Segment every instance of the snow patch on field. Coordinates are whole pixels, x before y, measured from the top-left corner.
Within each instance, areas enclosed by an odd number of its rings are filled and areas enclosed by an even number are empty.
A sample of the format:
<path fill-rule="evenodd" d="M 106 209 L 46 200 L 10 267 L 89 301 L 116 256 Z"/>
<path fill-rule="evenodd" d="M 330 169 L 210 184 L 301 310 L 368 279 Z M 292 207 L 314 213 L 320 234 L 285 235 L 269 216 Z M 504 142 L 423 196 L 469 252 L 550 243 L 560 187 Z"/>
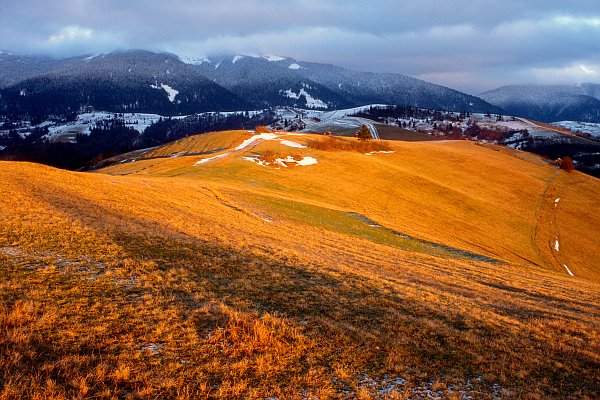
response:
<path fill-rule="evenodd" d="M 276 165 L 286 168 L 290 165 L 303 166 L 308 166 L 317 164 L 318 162 L 315 158 L 311 157 L 302 157 L 301 159 L 297 159 L 292 156 L 288 156 L 285 158 L 279 158 L 275 159 L 273 163 L 265 162 L 258 157 L 243 157 L 243 159 L 249 161 L 254 162 L 261 166 Z"/>
<path fill-rule="evenodd" d="M 251 138 L 244 140 L 237 148 L 236 146 L 236 150 L 241 150 L 247 147 L 254 142 L 260 139 L 268 140 L 272 140 L 277 139 L 277 135 L 273 133 L 263 133 L 261 134 L 252 136 Z"/>
<path fill-rule="evenodd" d="M 230 154 L 228 151 L 227 153 L 225 153 L 208 158 L 200 160 L 193 165 L 200 165 L 208 162 L 212 160 L 224 157 Z"/>
<path fill-rule="evenodd" d="M 344 398 L 358 398 L 359 390 L 371 398 L 399 398 L 422 399 L 436 399 L 449 398 L 465 400 L 482 399 L 500 399 L 513 394 L 496 383 L 486 384 L 481 376 L 464 382 L 457 381 L 440 385 L 433 380 L 411 384 L 401 377 L 385 375 L 381 377 L 373 377 L 365 373 L 357 375 L 358 381 L 357 387 L 350 387 L 345 381 L 333 377 L 332 382 L 340 394 L 344 394 Z"/>
<path fill-rule="evenodd" d="M 306 148 L 306 146 L 292 141 L 286 140 L 281 140 L 280 143 L 286 146 L 296 148 Z"/>
<path fill-rule="evenodd" d="M 48 126 L 49 133 L 44 137 L 52 141 L 59 140 L 61 136 L 68 135 L 73 136 L 72 141 L 74 141 L 77 134 L 82 134 L 89 135 L 95 124 L 99 122 L 116 118 L 123 121 L 127 127 L 129 126 L 141 133 L 149 126 L 157 122 L 162 117 L 156 114 L 134 113 L 119 114 L 106 112 L 96 112 L 92 113 L 85 113 L 78 115 L 76 120 L 68 123 L 55 125 L 50 121 L 46 121 L 36 127 L 43 127 Z"/>
<path fill-rule="evenodd" d="M 305 166 L 314 165 L 318 163 L 318 162 L 315 158 L 311 157 L 303 157 L 302 160 L 298 161 L 297 160 L 297 165 L 301 166 Z M 289 156 L 288 159 L 290 158 Z"/>
<path fill-rule="evenodd" d="M 258 140 L 265 140 L 278 141 L 282 144 L 289 147 L 298 148 L 306 148 L 306 146 L 299 143 L 284 139 L 280 138 L 282 134 L 274 133 L 262 133 L 257 135 L 254 135 L 248 139 L 244 140 L 240 145 L 236 147 L 236 150 L 241 150 L 248 147 L 249 145 Z M 285 133 L 282 135 L 289 136 L 304 136 L 304 134 Z M 250 133 L 254 133 L 254 131 L 249 131 Z"/>
<path fill-rule="evenodd" d="M 370 156 L 374 155 L 375 154 L 392 154 L 396 152 L 394 151 L 373 151 L 371 152 L 365 153 L 365 155 Z"/>
<path fill-rule="evenodd" d="M 302 68 L 299 64 L 295 63 L 291 64 L 290 64 L 288 68 L 294 70 L 298 70 Z"/>
<path fill-rule="evenodd" d="M 570 276 L 574 276 L 574 275 L 567 265 L 565 264 L 563 264 L 563 266 L 566 270 L 567 272 Z"/>
<path fill-rule="evenodd" d="M 243 56 L 237 55 L 233 58 L 232 63 L 233 64 L 234 64 L 238 61 L 244 58 Z"/>
<path fill-rule="evenodd" d="M 148 344 L 141 347 L 141 352 L 149 352 L 153 355 L 159 355 L 161 352 L 163 348 L 163 344 L 151 343 Z"/>
<path fill-rule="evenodd" d="M 559 242 L 558 238 L 555 238 L 555 241 L 554 248 L 556 252 L 559 252 Z"/>

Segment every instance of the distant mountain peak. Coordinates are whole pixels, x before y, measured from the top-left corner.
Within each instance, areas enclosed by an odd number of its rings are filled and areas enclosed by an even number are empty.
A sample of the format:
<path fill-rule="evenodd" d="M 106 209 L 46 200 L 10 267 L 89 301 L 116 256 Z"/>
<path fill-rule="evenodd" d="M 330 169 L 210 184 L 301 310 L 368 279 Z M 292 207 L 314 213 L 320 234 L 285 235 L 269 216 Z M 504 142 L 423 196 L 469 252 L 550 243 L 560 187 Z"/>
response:
<path fill-rule="evenodd" d="M 480 97 L 492 104 L 502 108 L 515 115 L 545 122 L 553 122 L 565 120 L 572 120 L 586 122 L 600 122 L 600 84 L 586 83 L 561 85 L 527 84 L 507 85 L 482 93 Z"/>

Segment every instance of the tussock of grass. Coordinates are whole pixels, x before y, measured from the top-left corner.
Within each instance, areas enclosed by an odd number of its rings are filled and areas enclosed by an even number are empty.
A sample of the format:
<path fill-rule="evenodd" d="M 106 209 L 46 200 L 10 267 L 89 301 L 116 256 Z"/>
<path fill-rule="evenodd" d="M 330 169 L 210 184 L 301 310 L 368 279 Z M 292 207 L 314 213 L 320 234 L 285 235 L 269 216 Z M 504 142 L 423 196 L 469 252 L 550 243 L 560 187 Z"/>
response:
<path fill-rule="evenodd" d="M 390 151 L 391 147 L 388 143 L 380 141 L 361 141 L 354 139 L 349 139 L 331 136 L 327 136 L 325 139 L 317 141 L 313 141 L 309 143 L 309 147 L 316 150 L 325 151 L 350 151 L 364 153 L 376 151 Z"/>
<path fill-rule="evenodd" d="M 284 160 L 291 156 L 294 161 L 300 161 L 304 158 L 301 156 L 296 154 L 292 155 L 275 152 L 271 150 L 268 150 L 258 155 L 258 159 L 265 165 L 273 165 L 277 163 L 277 160 Z M 284 162 L 286 161 L 281 161 Z"/>

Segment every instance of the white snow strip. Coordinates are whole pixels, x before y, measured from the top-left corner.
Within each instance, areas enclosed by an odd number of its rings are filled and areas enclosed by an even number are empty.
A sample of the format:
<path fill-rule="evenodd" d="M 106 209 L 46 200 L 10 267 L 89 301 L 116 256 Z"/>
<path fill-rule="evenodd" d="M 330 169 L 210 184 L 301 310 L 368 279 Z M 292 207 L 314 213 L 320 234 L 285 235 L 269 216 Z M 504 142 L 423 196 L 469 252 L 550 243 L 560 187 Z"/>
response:
<path fill-rule="evenodd" d="M 234 64 L 238 61 L 244 58 L 242 57 L 244 56 L 237 55 L 233 58 L 232 63 L 233 64 Z"/>
<path fill-rule="evenodd" d="M 193 165 L 200 165 L 215 159 L 221 158 L 226 156 L 230 154 L 228 151 L 227 153 L 225 153 L 208 158 L 200 160 Z"/>
<path fill-rule="evenodd" d="M 288 68 L 294 70 L 298 70 L 302 68 L 299 64 L 295 63 L 291 64 L 290 64 Z"/>
<path fill-rule="evenodd" d="M 176 90 L 169 86 L 165 84 L 161 84 L 160 86 L 164 89 L 168 96 L 170 102 L 174 102 L 175 97 L 179 94 L 179 91 Z"/>
<path fill-rule="evenodd" d="M 237 148 L 236 146 L 236 150 L 240 150 L 245 148 L 249 146 L 249 145 L 257 140 L 261 139 L 268 140 L 272 140 L 277 138 L 277 135 L 273 133 L 263 133 L 261 134 L 252 136 L 251 138 L 244 140 Z"/>
<path fill-rule="evenodd" d="M 286 140 L 281 140 L 280 143 L 286 146 L 296 148 L 306 148 L 306 146 L 292 141 Z"/>
<path fill-rule="evenodd" d="M 563 265 L 567 272 L 570 276 L 574 276 L 574 275 L 567 265 L 565 264 L 563 264 Z"/>
<path fill-rule="evenodd" d="M 555 238 L 555 243 L 554 248 L 556 252 L 559 252 L 559 243 L 558 238 Z"/>
<path fill-rule="evenodd" d="M 96 54 L 95 54 L 91 56 L 84 58 L 85 59 L 83 60 L 88 62 L 93 59 L 101 55 L 100 53 Z"/>
<path fill-rule="evenodd" d="M 272 62 L 282 61 L 286 59 L 286 58 L 274 55 L 263 55 L 263 59 L 264 58 L 269 61 Z"/>
<path fill-rule="evenodd" d="M 317 164 L 318 162 L 315 158 L 311 157 L 303 157 L 303 159 L 297 162 L 297 165 L 302 166 L 307 166 Z"/>

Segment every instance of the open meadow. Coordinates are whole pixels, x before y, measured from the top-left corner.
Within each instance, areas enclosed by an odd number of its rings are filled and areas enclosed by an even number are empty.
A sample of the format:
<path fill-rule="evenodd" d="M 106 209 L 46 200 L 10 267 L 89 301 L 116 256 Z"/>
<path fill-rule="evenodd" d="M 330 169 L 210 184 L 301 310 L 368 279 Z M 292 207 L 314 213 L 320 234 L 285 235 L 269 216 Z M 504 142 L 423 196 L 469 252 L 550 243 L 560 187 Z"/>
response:
<path fill-rule="evenodd" d="M 579 172 L 567 173 L 537 156 L 510 149 L 464 141 L 374 142 L 358 145 L 355 138 L 334 138 L 321 135 L 232 131 L 193 136 L 131 157 L 94 172 L 69 172 L 35 164 L 0 162 L 0 399 L 35 398 L 146 398 L 411 399 L 415 398 L 482 399 L 592 399 L 600 397 L 600 181 Z"/>

